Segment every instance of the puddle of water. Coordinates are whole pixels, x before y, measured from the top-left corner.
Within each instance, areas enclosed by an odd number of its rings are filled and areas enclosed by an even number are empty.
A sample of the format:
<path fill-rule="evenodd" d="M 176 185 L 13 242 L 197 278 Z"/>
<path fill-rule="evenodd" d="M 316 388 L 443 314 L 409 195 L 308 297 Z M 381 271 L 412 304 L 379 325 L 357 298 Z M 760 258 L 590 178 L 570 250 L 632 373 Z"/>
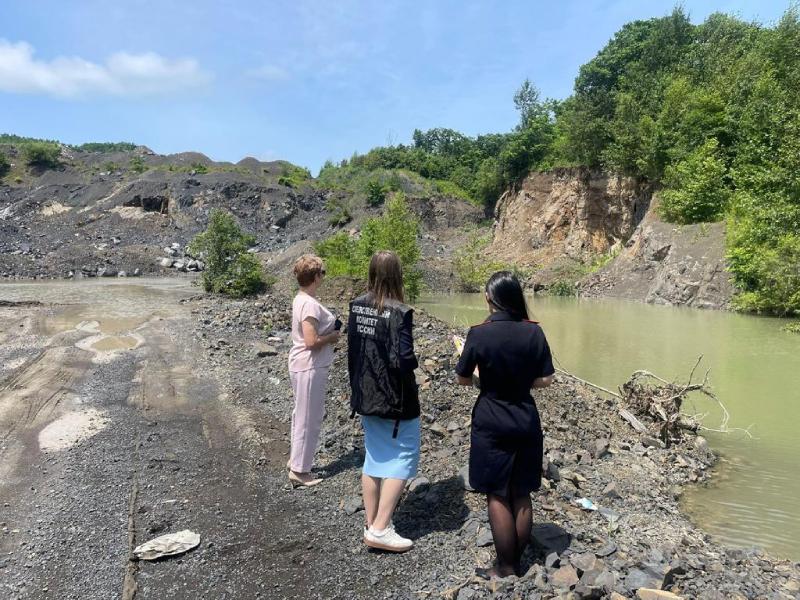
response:
<path fill-rule="evenodd" d="M 101 334 L 93 335 L 82 339 L 75 343 L 76 347 L 93 353 L 92 362 L 95 364 L 107 363 L 115 359 L 121 353 L 138 347 L 145 342 L 143 337 L 135 333 L 128 333 L 130 334 L 119 336 L 112 336 Z M 99 328 L 96 322 L 90 322 L 79 325 L 78 329 L 83 331 L 94 332 Z"/>
<path fill-rule="evenodd" d="M 126 316 L 111 314 L 105 317 L 98 317 L 96 306 L 78 305 L 65 306 L 55 314 L 43 320 L 42 329 L 46 335 L 53 335 L 77 329 L 89 319 L 93 319 L 97 326 L 97 331 L 104 334 L 113 335 L 135 329 L 147 321 L 150 315 Z M 158 312 L 153 314 L 157 316 Z"/>
<path fill-rule="evenodd" d="M 139 340 L 132 336 L 106 336 L 91 344 L 91 348 L 99 352 L 111 352 L 132 349 L 138 346 Z"/>
<path fill-rule="evenodd" d="M 82 441 L 91 437 L 109 425 L 111 420 L 101 411 L 92 408 L 77 412 L 66 413 L 41 430 L 38 437 L 39 446 L 41 450 L 58 451 L 71 447 Z"/>

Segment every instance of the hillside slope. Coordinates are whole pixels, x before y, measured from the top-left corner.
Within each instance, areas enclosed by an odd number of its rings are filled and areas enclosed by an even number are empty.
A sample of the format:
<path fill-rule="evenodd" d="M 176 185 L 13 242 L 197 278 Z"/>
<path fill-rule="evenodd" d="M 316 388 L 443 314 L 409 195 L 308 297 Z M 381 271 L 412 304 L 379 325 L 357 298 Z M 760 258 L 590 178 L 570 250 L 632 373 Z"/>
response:
<path fill-rule="evenodd" d="M 130 152 L 81 152 L 62 146 L 59 167 L 47 168 L 25 166 L 19 147 L 4 145 L 2 150 L 12 161 L 11 171 L 0 179 L 0 276 L 4 279 L 173 273 L 170 260 L 183 270 L 193 270 L 196 264 L 183 258 L 183 249 L 194 236 L 205 228 L 211 208 L 223 208 L 233 214 L 243 229 L 256 236 L 256 250 L 274 271 L 288 271 L 292 258 L 311 249 L 312 243 L 343 229 L 357 232 L 363 219 L 380 214 L 381 206 L 371 207 L 348 191 L 326 189 L 301 169 L 283 161 L 262 162 L 250 157 L 236 163 L 215 162 L 197 152 L 160 156 L 141 146 Z M 407 190 L 410 208 L 420 217 L 424 262 L 423 271 L 430 288 L 450 287 L 450 249 L 460 243 L 462 226 L 477 222 L 484 216 L 480 209 L 456 198 L 417 196 L 413 187 Z M 350 209 L 347 222 L 332 224 L 332 213 L 345 204 Z"/>

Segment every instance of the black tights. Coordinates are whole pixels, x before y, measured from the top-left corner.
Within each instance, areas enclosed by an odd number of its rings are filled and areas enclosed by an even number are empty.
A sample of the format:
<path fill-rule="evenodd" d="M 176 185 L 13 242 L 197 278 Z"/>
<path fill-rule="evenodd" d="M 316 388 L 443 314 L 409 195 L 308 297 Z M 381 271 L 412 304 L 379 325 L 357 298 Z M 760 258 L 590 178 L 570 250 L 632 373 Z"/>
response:
<path fill-rule="evenodd" d="M 529 541 L 532 527 L 532 508 L 530 494 L 516 494 L 511 487 L 508 497 L 499 496 L 494 494 L 487 494 L 487 506 L 489 519 L 497 555 L 497 564 L 495 569 L 498 575 L 502 577 L 514 574 L 519 574 L 521 557 Z"/>

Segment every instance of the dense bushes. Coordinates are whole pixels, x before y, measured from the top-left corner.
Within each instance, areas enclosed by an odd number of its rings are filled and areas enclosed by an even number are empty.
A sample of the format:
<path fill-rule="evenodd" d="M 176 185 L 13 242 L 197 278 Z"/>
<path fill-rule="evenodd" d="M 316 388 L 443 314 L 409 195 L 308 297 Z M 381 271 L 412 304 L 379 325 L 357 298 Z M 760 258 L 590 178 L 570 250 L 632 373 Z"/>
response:
<path fill-rule="evenodd" d="M 711 138 L 675 165 L 667 168 L 665 179 L 666 189 L 661 196 L 661 213 L 669 221 L 680 223 L 690 223 L 718 221 L 724 213 L 731 193 L 727 183 L 726 168 L 720 156 L 717 139 Z"/>
<path fill-rule="evenodd" d="M 47 142 L 28 142 L 22 146 L 22 154 L 25 161 L 29 166 L 34 166 L 44 168 L 54 168 L 59 166 L 60 148 L 58 144 Z"/>
<path fill-rule="evenodd" d="M 142 156 L 138 155 L 129 158 L 129 168 L 133 171 L 140 174 L 147 170 L 147 167 L 144 160 Z"/>
<path fill-rule="evenodd" d="M 135 150 L 137 146 L 135 144 L 127 142 L 91 142 L 75 146 L 73 146 L 74 149 L 83 152 L 97 153 L 108 152 L 131 152 Z"/>
<path fill-rule="evenodd" d="M 413 145 L 400 145 L 376 148 L 363 155 L 355 155 L 337 165 L 327 162 L 319 174 L 318 183 L 323 187 L 334 189 L 342 186 L 347 179 L 369 179 L 363 187 L 369 205 L 380 204 L 380 184 L 386 191 L 399 189 L 385 182 L 387 173 L 414 173 L 434 183 L 433 188 L 423 185 L 427 194 L 458 198 L 491 207 L 505 188 L 521 179 L 535 166 L 542 166 L 554 136 L 555 102 L 541 102 L 534 86 L 526 81 L 515 98 L 521 114 L 520 126 L 509 134 L 490 134 L 472 138 L 450 129 L 438 128 L 426 131 L 414 130 Z M 379 179 L 369 178 L 372 173 L 384 174 Z"/>
<path fill-rule="evenodd" d="M 420 294 L 421 274 L 416 265 L 421 255 L 418 242 L 419 226 L 417 219 L 409 210 L 403 193 L 396 193 L 387 201 L 384 213 L 381 217 L 367 220 L 362 227 L 360 236 L 357 240 L 344 231 L 315 244 L 315 252 L 325 260 L 327 273 L 331 276 L 346 275 L 366 279 L 370 259 L 373 253 L 382 250 L 391 250 L 397 253 L 403 266 L 403 276 L 406 299 L 412 302 Z"/>
<path fill-rule="evenodd" d="M 278 180 L 278 184 L 293 188 L 298 188 L 311 178 L 310 172 L 305 168 L 294 165 L 290 163 L 285 163 L 282 169 L 282 173 Z"/>
<path fill-rule="evenodd" d="M 261 265 L 257 258 L 246 251 L 255 244 L 255 238 L 251 235 L 243 233 L 231 215 L 224 211 L 215 208 L 211 213 L 207 229 L 192 240 L 188 248 L 190 255 L 201 257 L 206 265 L 201 280 L 206 291 L 225 294 L 234 297 L 239 297 L 260 292 L 266 287 L 267 282 Z"/>
<path fill-rule="evenodd" d="M 559 107 L 551 160 L 556 163 L 583 164 L 661 181 L 664 185 L 661 208 L 664 217 L 680 224 L 728 219 L 728 264 L 741 293 L 735 302 L 740 308 L 778 314 L 800 313 L 800 127 L 800 22 L 796 8 L 791 8 L 774 28 L 768 28 L 721 14 L 711 15 L 702 25 L 693 26 L 680 8 L 664 18 L 628 23 L 596 57 L 581 68 L 573 96 Z"/>

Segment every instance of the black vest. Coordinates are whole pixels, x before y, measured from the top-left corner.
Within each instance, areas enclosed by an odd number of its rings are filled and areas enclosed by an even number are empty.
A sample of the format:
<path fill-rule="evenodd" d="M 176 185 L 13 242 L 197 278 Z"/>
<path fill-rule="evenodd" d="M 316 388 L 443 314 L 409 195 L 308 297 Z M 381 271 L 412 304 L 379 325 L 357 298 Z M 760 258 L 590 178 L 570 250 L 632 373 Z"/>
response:
<path fill-rule="evenodd" d="M 353 412 L 359 414 L 399 420 L 413 419 L 420 415 L 418 391 L 413 370 L 404 372 L 400 368 L 400 351 L 399 334 L 405 315 L 412 310 L 408 305 L 388 300 L 380 314 L 367 295 L 362 295 L 351 302 L 348 326 L 348 364 L 351 389 L 350 405 Z"/>

